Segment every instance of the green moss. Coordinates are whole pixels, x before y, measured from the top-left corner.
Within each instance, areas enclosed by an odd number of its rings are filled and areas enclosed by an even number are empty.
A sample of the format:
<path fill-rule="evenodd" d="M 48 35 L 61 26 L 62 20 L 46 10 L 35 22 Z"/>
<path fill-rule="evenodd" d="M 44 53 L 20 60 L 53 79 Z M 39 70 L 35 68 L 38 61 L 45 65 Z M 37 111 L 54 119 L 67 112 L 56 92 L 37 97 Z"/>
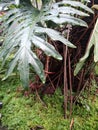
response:
<path fill-rule="evenodd" d="M 44 96 L 42 100 L 43 100 L 44 104 L 41 103 L 38 99 L 36 95 L 37 94 L 32 94 L 28 97 L 23 96 L 22 93 L 16 91 L 16 88 L 20 86 L 21 85 L 18 81 L 16 82 L 11 82 L 8 84 L 7 82 L 3 82 L 1 85 L 0 90 L 0 101 L 4 102 L 3 103 L 3 107 L 1 111 L 2 115 L 2 123 L 3 125 L 8 127 L 9 130 L 30 130 L 30 128 L 37 128 L 34 130 L 40 130 L 38 129 L 43 128 L 43 130 L 69 130 L 70 128 L 70 122 L 73 117 L 74 121 L 73 130 L 97 130 L 98 128 L 98 99 L 97 97 L 93 103 L 92 102 L 92 101 L 87 99 L 83 102 L 83 106 L 82 107 L 78 106 L 80 105 L 74 106 L 72 118 L 65 120 L 63 117 L 64 113 L 63 108 L 63 97 L 61 92 L 60 89 L 57 90 L 54 95 L 48 96 Z M 92 100 L 93 97 L 90 96 Z"/>

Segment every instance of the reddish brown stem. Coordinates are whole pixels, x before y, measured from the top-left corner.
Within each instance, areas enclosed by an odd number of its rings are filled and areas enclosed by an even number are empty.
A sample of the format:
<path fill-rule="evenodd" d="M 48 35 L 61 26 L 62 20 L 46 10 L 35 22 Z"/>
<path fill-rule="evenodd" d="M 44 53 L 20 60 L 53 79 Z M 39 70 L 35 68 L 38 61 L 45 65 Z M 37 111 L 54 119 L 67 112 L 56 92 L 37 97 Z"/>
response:
<path fill-rule="evenodd" d="M 46 78 L 48 75 L 49 67 L 50 57 L 48 55 L 46 59 L 45 72 L 47 72 L 46 74 Z"/>
<path fill-rule="evenodd" d="M 67 63 L 66 65 L 67 61 L 67 57 L 68 47 L 64 45 L 63 47 L 64 55 L 64 118 L 67 118 L 67 109 L 68 95 L 68 90 L 67 77 Z"/>
<path fill-rule="evenodd" d="M 77 94 L 78 94 L 81 87 L 82 82 L 83 80 L 84 70 L 82 70 L 81 74 L 80 79 L 77 90 Z"/>
<path fill-rule="evenodd" d="M 55 90 L 55 85 L 54 87 L 53 83 L 50 78 L 48 74 L 48 78 L 50 82 L 53 89 Z"/>
<path fill-rule="evenodd" d="M 69 73 L 69 81 L 70 93 L 70 117 L 72 113 L 73 100 L 72 95 L 72 81 L 71 72 L 71 68 L 70 55 L 68 53 L 68 61 Z"/>

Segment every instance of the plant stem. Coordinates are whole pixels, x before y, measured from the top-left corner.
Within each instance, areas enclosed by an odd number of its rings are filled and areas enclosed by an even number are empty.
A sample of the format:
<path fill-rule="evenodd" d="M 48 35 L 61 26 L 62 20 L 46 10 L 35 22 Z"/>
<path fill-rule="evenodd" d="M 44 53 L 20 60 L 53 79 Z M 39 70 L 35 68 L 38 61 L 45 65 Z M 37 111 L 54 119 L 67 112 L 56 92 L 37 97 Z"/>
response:
<path fill-rule="evenodd" d="M 68 95 L 68 90 L 67 77 L 67 63 L 66 65 L 67 61 L 67 55 L 68 47 L 64 45 L 63 47 L 64 55 L 64 118 L 67 118 L 67 109 Z"/>
<path fill-rule="evenodd" d="M 67 58 L 68 58 L 68 47 L 64 45 L 63 47 L 63 54 L 64 54 L 64 118 L 67 118 L 67 104 L 68 104 L 68 77 L 67 77 Z M 67 29 L 66 29 L 66 32 L 67 32 L 67 40 L 69 40 L 69 35 L 72 28 L 72 27 L 70 24 L 67 24 L 67 26 L 66 27 Z M 71 76 L 69 80 L 70 80 L 71 83 Z M 70 83 L 70 87 L 72 87 Z M 70 89 L 70 93 L 72 89 Z M 72 99 L 71 99 L 72 102 Z M 71 103 L 71 104 L 73 104 Z M 70 69 L 70 68 L 69 69 Z M 70 71 L 70 70 L 69 70 Z"/>
<path fill-rule="evenodd" d="M 72 80 L 71 67 L 70 57 L 70 53 L 68 53 L 68 62 L 69 74 L 69 82 L 70 94 L 70 117 L 72 113 L 73 100 L 72 93 Z"/>

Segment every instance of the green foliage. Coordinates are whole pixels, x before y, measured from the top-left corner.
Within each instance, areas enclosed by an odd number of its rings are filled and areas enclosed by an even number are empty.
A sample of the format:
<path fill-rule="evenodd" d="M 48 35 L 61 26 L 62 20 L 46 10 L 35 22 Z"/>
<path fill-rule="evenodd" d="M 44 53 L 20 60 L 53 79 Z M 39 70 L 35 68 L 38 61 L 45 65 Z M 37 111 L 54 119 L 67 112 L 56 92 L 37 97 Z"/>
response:
<path fill-rule="evenodd" d="M 78 103 L 78 104 L 74 106 L 73 116 L 76 118 L 74 118 L 75 122 L 74 124 L 74 128 L 73 130 L 97 130 L 98 128 L 98 122 L 97 124 L 98 120 L 98 96 L 96 92 L 96 91 L 98 88 L 98 86 L 97 86 L 95 81 L 92 81 L 92 83 L 91 87 L 89 91 L 87 90 L 83 92 L 82 93 L 77 101 Z"/>
<path fill-rule="evenodd" d="M 98 19 L 97 19 L 94 29 L 88 44 L 85 54 L 79 61 L 79 62 L 76 66 L 74 73 L 74 75 L 77 75 L 78 73 L 81 69 L 85 63 L 85 62 L 87 59 L 90 53 L 90 49 L 91 49 L 93 45 L 94 47 L 94 62 L 98 62 Z"/>
<path fill-rule="evenodd" d="M 15 86 L 9 86 L 11 87 L 6 86 L 7 85 L 7 83 L 4 88 L 4 86 L 1 87 L 0 92 L 0 100 L 2 100 L 3 104 L 3 108 L 1 112 L 3 116 L 2 117 L 2 122 L 4 126 L 8 126 L 8 129 L 11 130 L 30 130 L 30 128 L 34 128 L 40 126 L 41 128 L 42 126 L 44 130 L 53 130 L 58 129 L 63 130 L 65 127 L 65 130 L 67 130 L 69 122 L 69 121 L 63 119 L 63 110 L 62 105 L 63 97 L 61 94 L 60 90 L 56 90 L 58 91 L 52 96 L 51 97 L 45 96 L 43 100 L 45 103 L 45 105 L 42 105 L 37 98 L 35 94 L 29 96 L 29 99 L 28 97 L 24 97 L 21 93 L 15 91 Z M 10 88 L 14 87 L 12 91 Z M 10 90 L 9 92 L 8 87 Z"/>
<path fill-rule="evenodd" d="M 17 67 L 19 72 L 20 72 L 20 78 L 22 82 L 24 87 L 28 87 L 29 83 L 29 71 L 30 71 L 29 67 L 30 63 L 33 67 L 35 71 L 42 81 L 44 84 L 45 82 L 44 68 L 43 65 L 39 59 L 36 54 L 35 47 L 39 48 L 44 51 L 45 54 L 49 56 L 53 56 L 55 58 L 62 61 L 62 57 L 48 41 L 48 40 L 47 36 L 53 40 L 59 41 L 66 45 L 70 47 L 75 48 L 75 46 L 62 36 L 61 33 L 52 28 L 48 28 L 47 21 L 51 21 L 54 23 L 59 25 L 67 23 L 74 25 L 84 26 L 87 27 L 87 25 L 84 21 L 77 17 L 74 16 L 88 16 L 87 12 L 93 13 L 93 11 L 81 2 L 70 0 L 66 0 L 58 2 L 54 2 L 51 0 L 46 1 L 46 0 L 42 1 L 42 5 L 40 10 L 32 5 L 30 1 L 31 0 L 20 0 L 20 3 L 16 3 L 19 1 L 9 0 L 4 0 L 6 1 L 1 0 L 0 8 L 1 7 L 2 7 L 2 11 L 6 6 L 7 8 L 5 15 L 1 18 L 0 17 L 0 22 L 2 22 L 0 29 L 4 30 L 3 31 L 2 36 L 4 41 L 0 53 L 0 58 L 4 60 L 2 60 L 3 64 L 5 64 L 10 55 L 13 54 L 12 58 L 9 62 L 9 68 L 4 79 L 5 80 L 13 71 L 15 67 Z M 16 5 L 21 4 L 18 6 Z M 78 9 L 81 8 L 81 10 Z"/>
<path fill-rule="evenodd" d="M 93 84 L 90 95 L 88 97 L 88 91 L 83 93 L 82 94 L 79 99 L 78 101 L 80 104 L 75 105 L 73 109 L 73 113 L 71 118 L 65 120 L 63 116 L 64 114 L 63 108 L 63 104 L 62 103 L 64 98 L 60 89 L 57 89 L 57 90 L 54 95 L 45 95 L 42 100 L 43 100 L 44 104 L 42 104 L 34 93 L 28 97 L 24 97 L 21 92 L 22 91 L 16 91 L 16 87 L 17 84 L 18 86 L 21 86 L 20 85 L 19 81 L 16 81 L 14 80 L 12 83 L 10 81 L 13 79 L 10 79 L 9 84 L 7 83 L 2 82 L 0 89 L 0 101 L 4 102 L 3 103 L 3 107 L 2 110 L 0 110 L 2 114 L 2 120 L 1 120 L 3 125 L 8 127 L 9 130 L 30 130 L 30 128 L 34 129 L 35 130 L 39 127 L 43 128 L 43 130 L 69 130 L 70 128 L 70 124 L 72 117 L 74 120 L 73 130 L 97 130 L 98 128 L 98 97 L 95 97 L 95 99 L 94 98 L 96 89 L 98 87 L 94 81 Z M 21 89 L 17 89 L 18 90 L 24 90 L 20 87 L 19 88 Z M 16 85 L 15 85 L 15 81 L 16 82 Z M 93 102 L 92 99 L 94 99 L 94 100 Z"/>
<path fill-rule="evenodd" d="M 97 63 L 94 68 L 94 72 L 97 77 L 98 75 L 98 63 Z"/>

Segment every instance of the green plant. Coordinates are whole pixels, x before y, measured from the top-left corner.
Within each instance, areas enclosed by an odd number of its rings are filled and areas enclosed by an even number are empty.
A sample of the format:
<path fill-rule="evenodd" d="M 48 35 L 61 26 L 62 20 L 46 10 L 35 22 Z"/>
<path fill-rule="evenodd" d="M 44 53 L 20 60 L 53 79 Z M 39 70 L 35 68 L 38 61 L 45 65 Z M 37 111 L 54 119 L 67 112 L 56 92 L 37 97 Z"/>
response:
<path fill-rule="evenodd" d="M 92 13 L 93 13 L 92 10 L 85 5 L 81 2 L 69 0 L 65 0 L 57 2 L 53 2 L 53 0 L 41 0 L 42 4 L 39 9 L 37 5 L 35 4 L 32 5 L 30 0 L 20 0 L 20 2 L 16 0 L 14 1 L 5 0 L 5 1 L 1 0 L 0 8 L 1 6 L 3 11 L 3 9 L 8 8 L 2 18 L 0 18 L 0 21 L 2 24 L 0 28 L 3 30 L 2 36 L 4 41 L 2 47 L 0 51 L 0 59 L 3 59 L 3 66 L 6 62 L 6 58 L 7 60 L 11 54 L 13 55 L 12 59 L 8 62 L 10 62 L 9 68 L 6 74 L 6 76 L 3 80 L 7 78 L 12 72 L 17 65 L 18 70 L 20 74 L 20 78 L 23 84 L 23 86 L 27 88 L 29 83 L 29 65 L 30 63 L 33 67 L 35 71 L 42 81 L 44 84 L 45 82 L 45 78 L 44 69 L 43 65 L 37 56 L 36 51 L 36 47 L 39 48 L 44 51 L 45 54 L 49 56 L 53 56 L 55 58 L 59 60 L 62 60 L 62 56 L 57 52 L 53 46 L 53 45 L 49 44 L 49 40 L 47 39 L 51 38 L 53 40 L 59 41 L 66 45 L 70 47 L 75 48 L 75 46 L 66 39 L 59 33 L 61 32 L 56 31 L 54 26 L 54 30 L 50 27 L 49 29 L 49 21 L 51 21 L 53 26 L 54 25 L 61 25 L 67 23 L 74 25 L 84 26 L 87 27 L 87 24 L 82 20 L 78 17 L 74 17 L 77 16 L 88 16 L 88 14 L 84 12 L 86 11 Z M 86 3 L 90 0 L 85 0 Z M 38 4 L 38 1 L 35 2 Z M 78 9 L 81 8 L 81 10 Z"/>
<path fill-rule="evenodd" d="M 95 63 L 98 62 L 98 43 L 97 45 L 98 41 L 98 17 L 97 20 L 93 30 L 91 36 L 89 40 L 88 45 L 86 49 L 86 51 L 83 57 L 81 59 L 80 57 L 79 63 L 77 63 L 74 73 L 75 77 L 76 76 L 84 65 L 88 57 L 89 57 L 91 48 L 94 46 L 94 61 Z M 97 7 L 98 9 L 98 5 L 95 5 L 92 7 L 98 10 Z"/>

